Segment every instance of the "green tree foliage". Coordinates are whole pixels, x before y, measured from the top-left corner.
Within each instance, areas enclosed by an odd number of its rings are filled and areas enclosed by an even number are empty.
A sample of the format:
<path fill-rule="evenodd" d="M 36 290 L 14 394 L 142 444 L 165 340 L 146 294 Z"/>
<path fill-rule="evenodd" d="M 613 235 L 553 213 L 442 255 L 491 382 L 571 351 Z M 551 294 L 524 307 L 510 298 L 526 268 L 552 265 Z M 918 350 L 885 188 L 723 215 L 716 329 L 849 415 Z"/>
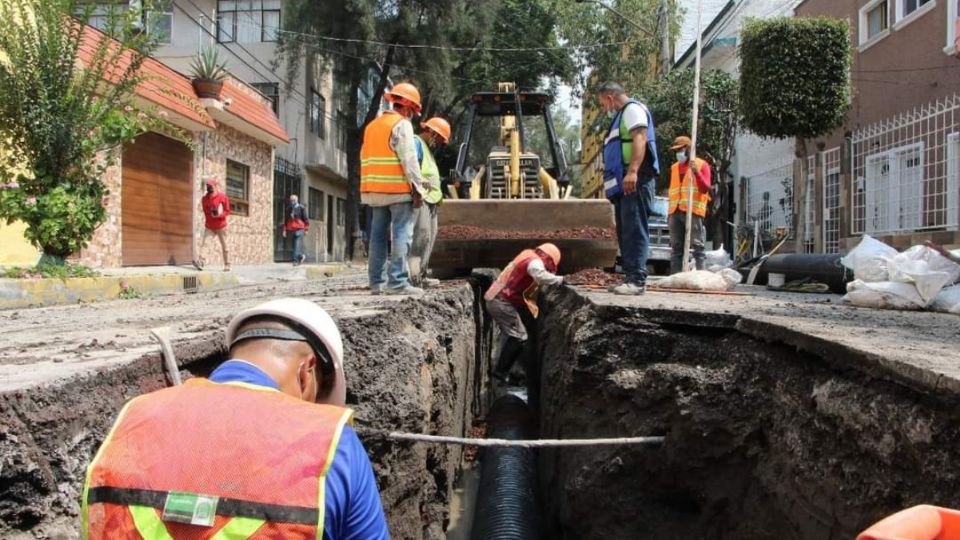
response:
<path fill-rule="evenodd" d="M 21 220 L 29 226 L 25 236 L 46 254 L 64 258 L 84 247 L 105 217 L 103 203 L 107 193 L 101 176 L 114 161 L 118 152 L 107 150 L 129 141 L 150 126 L 166 124 L 131 107 L 133 89 L 144 80 L 139 69 L 155 41 L 146 33 L 137 31 L 142 23 L 142 12 L 121 10 L 110 14 L 108 28 L 112 28 L 116 41 L 101 33 L 84 28 L 93 6 L 76 0 L 3 0 L 0 9 L 0 97 L 0 143 L 5 149 L 0 160 L 0 217 L 8 221 Z M 81 68 L 78 53 L 82 43 L 92 51 L 91 59 Z"/>
<path fill-rule="evenodd" d="M 740 94 L 740 108 L 745 128 L 761 136 L 779 138 L 795 137 L 809 139 L 829 132 L 842 125 L 850 99 L 850 28 L 848 19 L 808 18 L 778 18 L 765 20 L 748 20 L 744 27 L 739 54 L 741 61 Z"/>

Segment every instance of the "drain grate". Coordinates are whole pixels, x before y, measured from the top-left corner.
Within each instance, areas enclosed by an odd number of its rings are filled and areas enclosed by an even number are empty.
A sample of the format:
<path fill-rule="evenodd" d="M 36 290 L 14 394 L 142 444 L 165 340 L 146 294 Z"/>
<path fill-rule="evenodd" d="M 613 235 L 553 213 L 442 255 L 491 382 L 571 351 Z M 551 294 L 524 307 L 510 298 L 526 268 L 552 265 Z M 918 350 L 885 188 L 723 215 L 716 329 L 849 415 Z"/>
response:
<path fill-rule="evenodd" d="M 198 280 L 197 276 L 186 276 L 182 278 L 182 288 L 184 292 L 192 293 L 197 292 L 198 288 Z"/>

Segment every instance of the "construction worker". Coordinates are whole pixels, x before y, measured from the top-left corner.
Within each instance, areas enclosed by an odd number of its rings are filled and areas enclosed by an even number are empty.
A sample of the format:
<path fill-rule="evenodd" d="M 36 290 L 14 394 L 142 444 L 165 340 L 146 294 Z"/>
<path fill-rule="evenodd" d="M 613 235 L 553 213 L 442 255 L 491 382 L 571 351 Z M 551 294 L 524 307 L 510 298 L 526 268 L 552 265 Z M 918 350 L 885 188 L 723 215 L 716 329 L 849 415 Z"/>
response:
<path fill-rule="evenodd" d="M 649 239 L 648 218 L 653 209 L 655 182 L 659 169 L 653 118 L 648 108 L 638 101 L 627 96 L 622 86 L 614 82 L 605 82 L 599 89 L 599 102 L 603 111 L 614 115 L 603 147 L 604 169 L 604 189 L 606 197 L 614 204 L 617 236 L 624 275 L 624 282 L 610 289 L 613 293 L 624 295 L 639 295 L 645 292 L 647 273 L 646 264 L 649 252 Z"/>
<path fill-rule="evenodd" d="M 697 157 L 691 167 L 690 161 L 691 139 L 686 136 L 678 136 L 670 148 L 676 157 L 676 162 L 671 165 L 671 173 L 668 197 L 668 223 L 670 234 L 671 256 L 671 275 L 682 270 L 686 229 L 687 203 L 691 186 L 691 180 L 695 178 L 692 201 L 691 234 L 691 245 L 697 270 L 703 270 L 705 266 L 705 245 L 706 239 L 704 222 L 710 200 L 711 172 L 709 164 L 704 160 Z"/>
<path fill-rule="evenodd" d="M 928 505 L 918 505 L 889 516 L 873 525 L 858 535 L 856 540 L 960 540 L 960 511 Z"/>
<path fill-rule="evenodd" d="M 420 207 L 427 192 L 427 186 L 422 176 L 416 150 L 415 137 L 410 119 L 421 110 L 420 93 L 414 85 L 404 82 L 395 85 L 384 95 L 393 105 L 393 110 L 385 112 L 368 124 L 364 131 L 361 153 L 361 202 L 372 208 L 372 216 L 368 270 L 369 286 L 372 294 L 422 294 L 422 289 L 410 284 L 407 262 L 416 216 L 413 209 Z M 387 232 L 393 233 L 388 267 L 387 254 Z"/>
<path fill-rule="evenodd" d="M 205 267 L 205 259 L 202 254 L 208 237 L 213 236 L 217 237 L 221 246 L 223 261 L 223 270 L 226 272 L 230 271 L 230 266 L 227 239 L 227 219 L 230 214 L 230 206 L 229 197 L 219 189 L 219 182 L 215 179 L 209 179 L 205 181 L 206 192 L 201 200 L 201 206 L 204 216 L 204 229 L 199 249 L 200 255 L 197 260 L 193 261 L 193 265 L 200 271 Z"/>
<path fill-rule="evenodd" d="M 377 486 L 367 454 L 349 423 L 354 412 L 344 407 L 346 392 L 343 364 L 343 344 L 336 324 L 323 309 L 306 299 L 276 299 L 238 313 L 229 324 L 225 336 L 230 359 L 215 369 L 208 379 L 194 378 L 181 385 L 147 394 L 128 402 L 88 468 L 82 501 L 83 538 L 284 538 L 385 539 L 389 537 Z"/>
<path fill-rule="evenodd" d="M 559 250 L 553 243 L 545 243 L 532 250 L 524 250 L 505 268 L 484 295 L 487 310 L 498 326 L 505 339 L 501 340 L 501 348 L 495 368 L 491 374 L 496 379 L 505 381 L 516 359 L 521 353 L 529 335 L 522 320 L 520 311 L 527 308 L 535 319 L 538 315 L 536 296 L 540 285 L 557 285 L 562 283 L 562 277 L 555 274 L 559 265 L 561 255 Z"/>
<path fill-rule="evenodd" d="M 427 277 L 430 258 L 437 233 L 437 216 L 438 208 L 443 198 L 440 173 L 431 149 L 448 144 L 451 136 L 451 128 L 447 120 L 434 116 L 423 123 L 421 133 L 415 139 L 422 177 L 429 183 L 423 206 L 417 210 L 417 215 L 410 255 L 411 267 L 411 279 L 425 287 L 435 287 L 439 285 L 439 280 Z"/>

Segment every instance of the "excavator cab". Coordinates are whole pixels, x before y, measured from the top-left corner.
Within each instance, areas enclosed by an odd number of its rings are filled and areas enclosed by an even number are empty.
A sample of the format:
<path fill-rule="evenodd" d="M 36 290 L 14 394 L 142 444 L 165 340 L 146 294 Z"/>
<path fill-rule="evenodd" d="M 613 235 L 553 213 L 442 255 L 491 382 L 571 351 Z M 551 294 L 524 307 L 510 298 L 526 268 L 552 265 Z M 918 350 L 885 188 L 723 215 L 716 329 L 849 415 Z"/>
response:
<path fill-rule="evenodd" d="M 562 199 L 569 196 L 570 190 L 566 157 L 556 135 L 550 112 L 550 96 L 539 92 L 518 92 L 512 83 L 500 83 L 499 92 L 483 92 L 474 94 L 468 104 L 466 128 L 459 150 L 455 169 L 451 175 L 460 185 L 457 197 L 469 199 Z"/>

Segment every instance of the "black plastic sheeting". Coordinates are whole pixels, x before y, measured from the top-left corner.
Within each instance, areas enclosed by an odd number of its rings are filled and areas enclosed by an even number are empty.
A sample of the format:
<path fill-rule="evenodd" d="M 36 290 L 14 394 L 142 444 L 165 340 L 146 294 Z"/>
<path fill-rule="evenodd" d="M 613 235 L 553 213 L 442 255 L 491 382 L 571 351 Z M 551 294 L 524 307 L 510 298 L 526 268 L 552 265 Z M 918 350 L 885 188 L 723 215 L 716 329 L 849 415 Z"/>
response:
<path fill-rule="evenodd" d="M 481 462 L 481 475 L 471 536 L 471 540 L 540 540 L 542 519 L 537 494 L 537 457 L 535 449 L 491 447 L 484 449 Z M 508 395 L 496 400 L 487 416 L 488 432 L 487 437 L 515 440 L 536 438 L 535 418 L 526 403 L 518 397 Z"/>

